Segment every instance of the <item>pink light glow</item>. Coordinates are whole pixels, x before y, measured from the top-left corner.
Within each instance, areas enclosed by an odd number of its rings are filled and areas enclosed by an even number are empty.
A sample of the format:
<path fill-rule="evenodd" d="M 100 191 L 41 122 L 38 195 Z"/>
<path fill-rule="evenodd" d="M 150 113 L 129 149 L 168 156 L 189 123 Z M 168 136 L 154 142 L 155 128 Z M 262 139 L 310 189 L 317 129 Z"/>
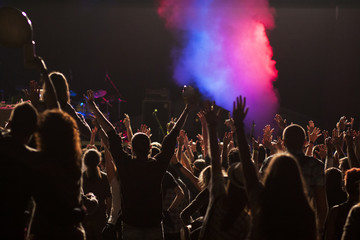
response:
<path fill-rule="evenodd" d="M 180 42 L 181 47 L 174 48 L 173 52 L 174 68 L 174 78 L 179 84 L 196 85 L 202 93 L 222 107 L 228 110 L 232 110 L 232 104 L 235 98 L 240 95 L 246 96 L 248 100 L 249 112 L 248 121 L 255 121 L 259 127 L 273 119 L 278 103 L 272 84 L 277 78 L 277 71 L 274 63 L 272 49 L 266 34 L 266 29 L 274 27 L 273 13 L 269 7 L 267 0 L 161 0 L 158 10 L 158 14 L 165 19 L 167 27 L 174 31 Z"/>

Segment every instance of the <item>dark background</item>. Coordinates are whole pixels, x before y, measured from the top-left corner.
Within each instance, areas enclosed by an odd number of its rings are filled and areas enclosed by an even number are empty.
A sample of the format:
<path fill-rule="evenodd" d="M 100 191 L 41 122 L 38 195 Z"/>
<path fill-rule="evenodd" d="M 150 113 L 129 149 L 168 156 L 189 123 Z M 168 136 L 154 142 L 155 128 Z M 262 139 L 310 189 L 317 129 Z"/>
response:
<path fill-rule="evenodd" d="M 121 93 L 121 98 L 127 101 L 120 104 L 120 113 L 127 112 L 139 123 L 147 88 L 158 89 L 166 87 L 169 91 L 169 98 L 172 103 L 170 115 L 178 115 L 182 107 L 181 87 L 176 86 L 172 78 L 172 62 L 170 54 L 172 47 L 175 43 L 174 35 L 164 27 L 164 22 L 156 13 L 156 0 L 90 1 L 38 1 L 0 0 L 0 5 L 13 6 L 25 11 L 33 23 L 37 54 L 45 59 L 49 69 L 61 71 L 68 77 L 70 88 L 79 95 L 72 98 L 73 105 L 79 104 L 86 89 L 104 89 L 108 91 L 107 98 L 116 95 L 110 84 L 104 77 L 107 72 Z M 276 10 L 275 19 L 276 27 L 268 33 L 279 75 L 278 79 L 274 84 L 279 96 L 280 106 L 279 110 L 288 120 L 304 124 L 311 119 L 320 127 L 330 129 L 342 115 L 358 118 L 360 75 L 360 5 L 355 0 L 343 1 L 307 1 L 271 0 L 270 5 Z M 0 99 L 9 102 L 21 97 L 21 89 L 26 88 L 30 80 L 39 78 L 37 73 L 24 69 L 22 49 L 7 49 L 0 46 L 0 90 Z M 118 107 L 116 101 L 109 110 L 113 116 L 117 116 Z M 196 121 L 194 126 L 199 128 L 200 124 Z M 358 129 L 358 121 L 354 125 Z M 335 13 L 338 5 L 338 14 Z"/>

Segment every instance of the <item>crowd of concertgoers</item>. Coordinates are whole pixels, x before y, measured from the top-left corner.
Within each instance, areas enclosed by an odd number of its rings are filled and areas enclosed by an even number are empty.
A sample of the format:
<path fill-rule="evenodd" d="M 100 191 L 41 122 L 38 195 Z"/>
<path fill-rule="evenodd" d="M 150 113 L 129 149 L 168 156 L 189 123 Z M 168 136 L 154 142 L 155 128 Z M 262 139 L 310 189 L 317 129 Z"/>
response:
<path fill-rule="evenodd" d="M 0 175 L 0 239 L 65 239 L 70 240 L 163 239 L 167 240 L 244 239 L 265 240 L 269 239 L 338 240 L 360 239 L 360 132 L 353 129 L 353 118 L 349 121 L 343 116 L 331 131 L 320 131 L 311 120 L 305 128 L 295 123 L 289 124 L 277 113 L 275 120 L 282 134 L 275 139 L 274 129 L 267 125 L 259 138 L 248 139 L 245 133 L 244 120 L 247 114 L 246 99 L 241 96 L 235 99 L 232 114 L 224 123 L 229 128 L 220 141 L 218 132 L 220 108 L 210 102 L 205 102 L 197 114 L 202 126 L 202 132 L 198 134 L 198 141 L 190 140 L 182 127 L 197 103 L 189 98 L 182 113 L 167 124 L 167 133 L 162 142 L 151 142 L 151 130 L 143 124 L 138 132 L 133 133 L 129 116 L 125 115 L 124 123 L 128 142 L 122 136 L 94 103 L 94 93 L 89 89 L 84 99 L 95 118 L 89 123 L 71 106 L 68 83 L 64 75 L 58 72 L 49 72 L 42 60 L 38 58 L 38 68 L 41 72 L 42 92 L 40 97 L 39 85 L 32 81 L 26 94 L 29 101 L 17 104 L 0 137 L 0 156 L 2 168 Z M 82 149 L 81 140 L 91 142 Z M 95 146 L 95 139 L 99 139 L 102 144 Z"/>

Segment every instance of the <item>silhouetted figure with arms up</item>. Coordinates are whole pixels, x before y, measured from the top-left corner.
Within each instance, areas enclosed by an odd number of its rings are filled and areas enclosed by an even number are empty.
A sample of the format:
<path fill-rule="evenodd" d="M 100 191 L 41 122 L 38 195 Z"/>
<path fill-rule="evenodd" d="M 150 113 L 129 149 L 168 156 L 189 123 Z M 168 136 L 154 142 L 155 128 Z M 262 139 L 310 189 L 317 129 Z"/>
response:
<path fill-rule="evenodd" d="M 110 150 L 120 178 L 121 185 L 123 234 L 123 240 L 140 239 L 163 239 L 162 220 L 162 205 L 161 184 L 162 180 L 175 149 L 176 142 L 176 138 L 185 121 L 192 106 L 187 104 L 181 115 L 172 130 L 163 140 L 161 151 L 153 158 L 149 157 L 150 151 L 150 139 L 145 133 L 135 133 L 131 141 L 132 149 L 132 156 L 123 150 L 121 137 L 115 131 L 114 127 L 104 116 L 99 110 L 94 101 L 93 91 L 89 90 L 88 95 L 86 99 L 89 106 L 101 126 L 108 135 Z"/>
<path fill-rule="evenodd" d="M 305 186 L 302 180 L 301 171 L 297 162 L 294 157 L 289 154 L 281 154 L 273 157 L 272 161 L 266 171 L 263 182 L 259 181 L 255 166 L 251 158 L 249 147 L 246 138 L 243 121 L 247 111 L 245 108 L 245 101 L 240 96 L 234 104 L 233 116 L 236 130 L 236 139 L 238 143 L 243 170 L 250 206 L 253 222 L 252 239 L 264 240 L 269 239 L 274 240 L 290 239 L 307 240 L 316 240 L 316 225 L 314 212 L 311 208 L 304 190 Z"/>
<path fill-rule="evenodd" d="M 235 240 L 248 239 L 250 232 L 250 228 L 251 224 L 250 217 L 247 212 L 248 201 L 245 188 L 242 172 L 242 168 L 240 163 L 235 163 L 228 169 L 229 181 L 227 187 L 225 187 L 225 181 L 222 173 L 222 169 L 219 146 L 217 138 L 217 126 L 220 109 L 215 105 L 206 104 L 204 114 L 206 119 L 208 131 L 211 166 L 211 176 L 209 185 L 210 195 L 209 205 L 205 217 L 203 227 L 202 227 L 199 239 L 204 240 L 212 239 L 227 240 Z"/>

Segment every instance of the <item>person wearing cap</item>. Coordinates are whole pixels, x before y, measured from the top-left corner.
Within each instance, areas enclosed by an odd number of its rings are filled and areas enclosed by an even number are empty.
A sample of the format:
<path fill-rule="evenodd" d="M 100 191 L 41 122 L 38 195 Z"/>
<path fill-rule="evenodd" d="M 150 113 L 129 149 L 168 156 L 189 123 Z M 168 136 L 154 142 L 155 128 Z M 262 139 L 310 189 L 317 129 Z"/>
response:
<path fill-rule="evenodd" d="M 210 190 L 210 200 L 203 226 L 201 230 L 199 239 L 203 240 L 208 239 L 248 239 L 250 231 L 251 222 L 250 217 L 247 212 L 248 201 L 242 176 L 241 163 L 236 163 L 231 166 L 229 170 L 229 180 L 227 186 L 225 186 L 225 181 L 222 172 L 222 168 L 219 148 L 217 138 L 217 125 L 219 114 L 218 108 L 207 103 L 204 113 L 206 120 L 209 134 L 211 163 L 211 175 L 209 188 Z"/>

